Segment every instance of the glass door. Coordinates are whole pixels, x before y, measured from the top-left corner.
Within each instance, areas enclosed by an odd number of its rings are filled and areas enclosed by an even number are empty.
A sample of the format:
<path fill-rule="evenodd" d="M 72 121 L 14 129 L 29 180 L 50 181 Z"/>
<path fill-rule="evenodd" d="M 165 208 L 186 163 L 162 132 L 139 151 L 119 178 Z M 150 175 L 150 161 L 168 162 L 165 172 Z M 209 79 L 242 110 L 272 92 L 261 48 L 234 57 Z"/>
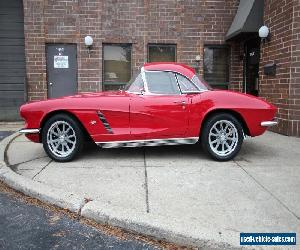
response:
<path fill-rule="evenodd" d="M 259 38 L 255 38 L 245 42 L 245 46 L 244 48 L 245 52 L 244 71 L 244 85 L 243 92 L 256 96 L 258 96 L 259 90 L 259 71 L 260 49 L 260 40 Z"/>

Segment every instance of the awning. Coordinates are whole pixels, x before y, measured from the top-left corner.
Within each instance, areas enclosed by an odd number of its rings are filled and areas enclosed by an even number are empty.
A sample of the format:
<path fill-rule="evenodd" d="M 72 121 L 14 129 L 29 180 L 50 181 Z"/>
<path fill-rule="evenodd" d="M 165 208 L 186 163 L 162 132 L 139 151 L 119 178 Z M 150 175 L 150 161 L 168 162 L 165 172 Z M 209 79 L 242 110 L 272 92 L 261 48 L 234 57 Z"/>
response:
<path fill-rule="evenodd" d="M 226 40 L 234 39 L 246 33 L 253 33 L 258 32 L 259 28 L 263 25 L 263 18 L 264 0 L 240 0 L 240 3 L 235 17 L 228 31 L 226 36 Z"/>

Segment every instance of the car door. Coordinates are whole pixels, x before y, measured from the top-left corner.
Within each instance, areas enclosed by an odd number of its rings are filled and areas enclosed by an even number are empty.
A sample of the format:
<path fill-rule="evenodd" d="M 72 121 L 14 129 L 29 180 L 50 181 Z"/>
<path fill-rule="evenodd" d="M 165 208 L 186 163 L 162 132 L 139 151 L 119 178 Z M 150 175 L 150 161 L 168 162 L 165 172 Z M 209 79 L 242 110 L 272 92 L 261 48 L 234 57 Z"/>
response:
<path fill-rule="evenodd" d="M 144 90 L 131 94 L 130 103 L 130 130 L 133 139 L 150 139 L 173 138 L 181 138 L 185 136 L 188 126 L 188 108 L 189 104 L 187 95 L 183 95 L 180 93 L 174 73 L 170 72 L 156 71 L 149 71 L 145 72 L 142 72 L 142 79 L 144 82 Z"/>

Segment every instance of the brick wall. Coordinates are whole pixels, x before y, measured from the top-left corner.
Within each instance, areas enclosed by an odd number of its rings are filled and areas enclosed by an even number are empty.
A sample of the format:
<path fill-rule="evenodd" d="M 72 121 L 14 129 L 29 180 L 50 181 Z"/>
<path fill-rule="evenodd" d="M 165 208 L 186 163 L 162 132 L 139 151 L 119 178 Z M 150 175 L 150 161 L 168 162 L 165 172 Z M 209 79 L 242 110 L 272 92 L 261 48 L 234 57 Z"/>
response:
<path fill-rule="evenodd" d="M 229 88 L 230 90 L 242 92 L 243 90 L 243 60 L 243 56 L 244 52 L 243 43 L 239 42 L 231 42 L 231 56 L 230 75 L 230 83 Z"/>
<path fill-rule="evenodd" d="M 260 91 L 259 95 L 266 98 L 270 102 L 275 104 L 279 109 L 278 111 L 279 125 L 271 129 L 282 134 L 300 136 L 299 123 L 300 119 L 299 90 L 299 79 L 300 73 L 299 58 L 299 36 L 300 32 L 299 25 L 299 1 L 273 0 L 265 0 L 264 17 L 265 24 L 269 27 L 271 35 L 271 41 L 261 45 L 260 78 Z M 268 63 L 277 63 L 277 72 L 276 76 L 265 76 L 263 73 L 263 66 Z"/>
<path fill-rule="evenodd" d="M 200 70 L 203 74 L 203 52 L 205 44 L 225 44 L 224 38 L 236 13 L 239 1 L 235 0 L 134 0 L 130 1 L 114 0 L 110 1 L 90 0 L 24 0 L 25 44 L 28 94 L 29 100 L 47 99 L 47 84 L 45 44 L 50 43 L 77 43 L 78 73 L 78 91 L 102 91 L 102 43 L 132 43 L 132 70 L 134 74 L 147 59 L 147 43 L 168 43 L 177 45 L 177 61 L 194 67 L 196 54 L 201 56 Z M 299 91 L 300 69 L 298 65 L 300 58 L 299 37 L 300 32 L 299 1 L 273 0 L 265 0 L 264 22 L 270 29 L 272 36 L 271 42 L 261 46 L 260 83 L 260 96 L 264 97 L 279 107 L 278 117 L 280 122 L 279 126 L 274 128 L 274 131 L 290 135 L 299 135 L 300 128 L 299 121 Z M 231 42 L 230 89 L 242 91 L 243 77 L 242 42 Z M 277 63 L 277 75 L 273 77 L 263 75 L 263 65 L 270 62 Z M 92 53 L 88 54 L 84 42 L 85 35 L 91 35 L 94 39 Z"/>
<path fill-rule="evenodd" d="M 45 99 L 47 95 L 46 77 L 45 58 L 45 50 L 44 17 L 43 13 L 44 7 L 44 1 L 23 1 L 24 11 L 24 22 L 25 44 L 26 67 L 27 81 L 27 91 L 28 99 L 31 100 Z"/>
<path fill-rule="evenodd" d="M 291 77 L 289 93 L 289 135 L 300 136 L 300 1 L 294 1 L 293 17 L 292 34 L 292 39 L 291 56 L 292 54 L 291 63 Z"/>
<path fill-rule="evenodd" d="M 132 69 L 133 73 L 137 71 L 147 59 L 147 43 L 168 43 L 177 45 L 177 61 L 195 66 L 195 56 L 200 55 L 203 59 L 203 50 L 204 44 L 225 44 L 224 37 L 234 17 L 238 4 L 238 0 L 205 0 L 201 1 L 187 0 L 139 0 L 127 1 L 117 0 L 111 1 L 89 0 L 85 1 L 77 0 L 26 0 L 24 4 L 25 34 L 28 92 L 29 100 L 43 99 L 47 98 L 47 85 L 45 43 L 77 43 L 78 69 L 78 91 L 97 91 L 102 90 L 102 43 L 132 43 Z M 92 53 L 88 55 L 84 43 L 85 35 L 91 35 L 94 40 Z M 202 73 L 203 65 L 201 60 L 200 68 Z"/>

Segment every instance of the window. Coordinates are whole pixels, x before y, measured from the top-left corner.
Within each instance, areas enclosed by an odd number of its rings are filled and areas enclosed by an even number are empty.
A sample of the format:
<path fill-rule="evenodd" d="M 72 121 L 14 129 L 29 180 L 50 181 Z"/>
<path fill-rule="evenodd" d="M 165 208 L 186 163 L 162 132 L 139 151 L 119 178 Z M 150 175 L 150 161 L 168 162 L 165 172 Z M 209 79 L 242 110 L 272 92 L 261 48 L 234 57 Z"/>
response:
<path fill-rule="evenodd" d="M 156 94 L 164 94 L 169 95 L 180 94 L 176 81 L 175 76 L 173 73 L 169 72 L 152 71 L 152 72 L 145 72 L 147 84 L 149 92 Z"/>
<path fill-rule="evenodd" d="M 201 90 L 206 90 L 211 89 L 208 83 L 205 82 L 200 76 L 196 75 L 194 75 L 192 79 L 192 82 Z"/>
<path fill-rule="evenodd" d="M 219 86 L 217 87 L 223 86 L 225 89 L 228 85 L 229 81 L 229 47 L 225 46 L 205 46 L 204 51 L 204 78 L 212 87 Z"/>
<path fill-rule="evenodd" d="M 103 78 L 104 90 L 108 90 L 117 89 L 121 87 L 119 86 L 124 84 L 128 83 L 131 77 L 131 44 L 103 44 Z"/>
<path fill-rule="evenodd" d="M 176 74 L 178 81 L 178 83 L 182 92 L 184 93 L 185 92 L 199 92 L 199 89 L 189 80 L 185 77 L 181 75 L 177 74 Z"/>
<path fill-rule="evenodd" d="M 148 61 L 151 62 L 175 62 L 176 60 L 176 45 L 158 44 L 149 44 L 148 47 Z"/>
<path fill-rule="evenodd" d="M 140 73 L 136 78 L 132 78 L 132 79 L 127 85 L 125 88 L 126 91 L 136 93 L 142 93 L 140 92 L 144 91 L 144 83 L 142 77 L 142 76 Z"/>

